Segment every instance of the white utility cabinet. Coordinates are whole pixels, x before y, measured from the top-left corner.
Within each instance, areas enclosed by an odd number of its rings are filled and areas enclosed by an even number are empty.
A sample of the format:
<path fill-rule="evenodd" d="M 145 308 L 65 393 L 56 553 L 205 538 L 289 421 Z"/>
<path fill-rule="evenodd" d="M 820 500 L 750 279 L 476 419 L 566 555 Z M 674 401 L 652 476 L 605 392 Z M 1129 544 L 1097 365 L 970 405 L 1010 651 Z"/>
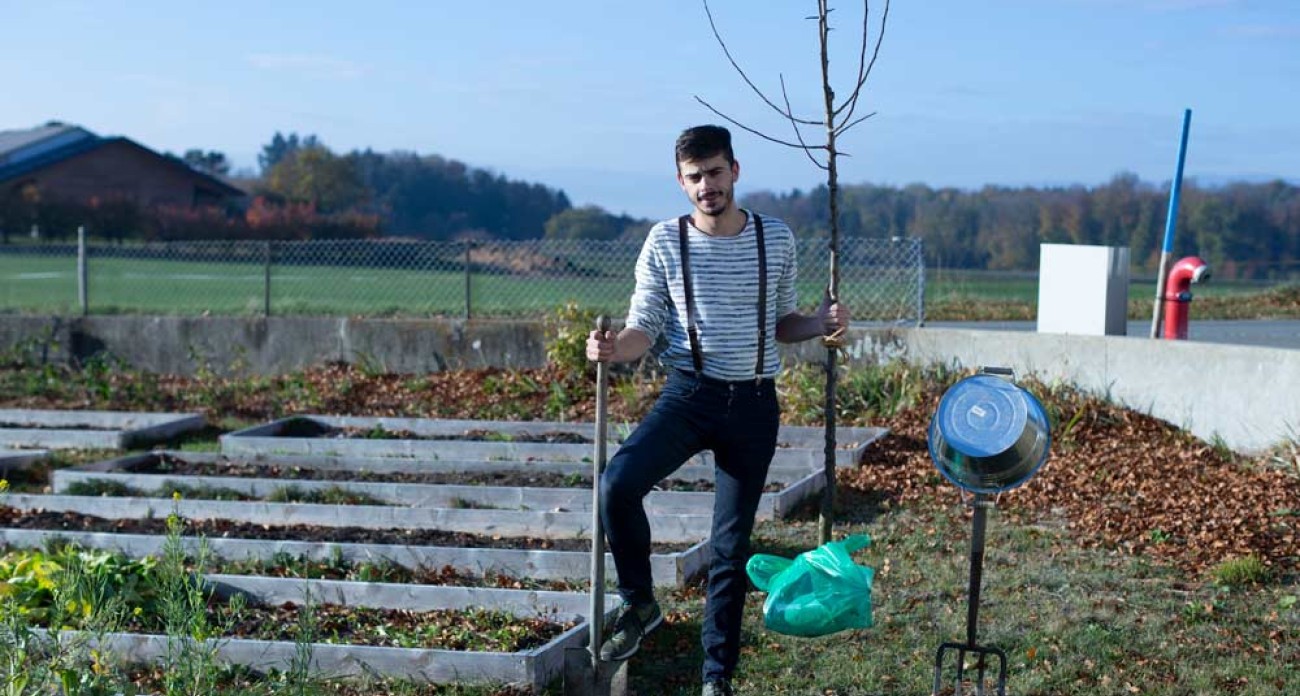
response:
<path fill-rule="evenodd" d="M 1128 247 L 1062 244 L 1041 244 L 1037 322 L 1037 332 L 1091 335 L 1126 335 L 1130 251 Z"/>

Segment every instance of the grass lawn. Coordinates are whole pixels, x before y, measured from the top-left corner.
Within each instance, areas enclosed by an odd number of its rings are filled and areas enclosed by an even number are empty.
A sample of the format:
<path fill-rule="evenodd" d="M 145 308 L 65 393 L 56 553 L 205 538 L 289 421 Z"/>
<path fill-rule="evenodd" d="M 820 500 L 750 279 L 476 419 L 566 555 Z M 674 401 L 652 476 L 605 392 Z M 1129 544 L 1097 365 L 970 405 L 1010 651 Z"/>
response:
<path fill-rule="evenodd" d="M 996 646 L 1007 652 L 1009 667 L 1008 693 L 1021 695 L 1114 694 L 1300 694 L 1300 615 L 1296 608 L 1296 579 L 1271 585 L 1225 589 L 1131 555 L 1079 547 L 1062 522 L 1027 526 L 1010 521 L 990 510 L 978 631 L 978 644 Z M 871 534 L 873 543 L 857 561 L 877 570 L 873 595 L 875 627 L 818 638 L 795 638 L 762 629 L 761 593 L 747 604 L 745 642 L 737 689 L 742 694 L 857 695 L 930 693 L 936 650 L 945 641 L 965 641 L 970 522 L 953 492 L 952 505 L 930 511 L 880 510 L 860 497 L 842 503 L 841 516 L 852 521 L 836 532 Z M 631 675 L 638 694 L 695 694 L 700 665 L 698 634 L 702 602 L 697 593 L 679 593 L 663 606 L 670 620 L 633 662 Z M 756 551 L 791 556 L 816 545 L 816 514 L 805 514 L 792 521 L 761 524 L 755 535 Z"/>

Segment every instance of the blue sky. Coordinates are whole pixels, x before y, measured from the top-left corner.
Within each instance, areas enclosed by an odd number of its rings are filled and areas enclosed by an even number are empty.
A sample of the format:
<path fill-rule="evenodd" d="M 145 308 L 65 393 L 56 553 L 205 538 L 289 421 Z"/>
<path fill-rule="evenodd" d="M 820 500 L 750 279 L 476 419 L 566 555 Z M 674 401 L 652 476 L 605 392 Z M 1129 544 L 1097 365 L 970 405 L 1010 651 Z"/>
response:
<path fill-rule="evenodd" d="M 673 178 L 672 142 L 682 127 L 720 120 L 694 100 L 698 96 L 752 127 L 789 140 L 789 127 L 754 95 L 727 62 L 711 32 L 700 0 L 423 2 L 105 2 L 0 0 L 4 39 L 0 44 L 0 129 L 30 127 L 55 118 L 107 135 L 125 135 L 157 150 L 213 149 L 225 152 L 237 167 L 253 168 L 262 145 L 277 131 L 316 134 L 336 152 L 367 148 L 436 154 L 565 190 L 573 202 L 656 219 L 675 216 L 686 204 Z M 1122 170 L 1163 186 L 1173 175 L 1183 108 L 1194 111 L 1185 175 L 1206 182 L 1279 176 L 1300 182 L 1300 7 L 1296 0 L 894 0 L 878 61 L 859 109 L 876 114 L 842 138 L 841 182 L 941 186 L 1101 184 Z M 784 74 L 796 114 L 820 117 L 820 80 L 812 0 L 711 0 L 710 6 L 732 53 L 754 82 L 776 100 Z M 744 191 L 807 189 L 826 179 L 803 154 L 734 129 Z M 836 6 L 831 61 L 832 79 L 845 93 L 856 68 L 862 5 L 846 0 Z M 873 39 L 883 1 L 871 1 Z"/>

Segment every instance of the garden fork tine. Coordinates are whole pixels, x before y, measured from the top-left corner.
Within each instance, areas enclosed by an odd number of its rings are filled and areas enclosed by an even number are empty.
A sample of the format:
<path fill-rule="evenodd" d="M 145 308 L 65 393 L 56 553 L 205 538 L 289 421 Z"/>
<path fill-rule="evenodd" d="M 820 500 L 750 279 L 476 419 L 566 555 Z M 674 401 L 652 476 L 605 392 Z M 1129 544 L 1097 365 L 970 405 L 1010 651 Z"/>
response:
<path fill-rule="evenodd" d="M 978 613 L 982 575 L 986 518 L 986 509 L 992 505 L 984 494 L 976 494 L 973 503 L 973 523 L 970 559 L 970 573 L 968 595 L 967 638 L 965 643 L 948 642 L 941 645 L 936 654 L 932 694 L 938 695 L 942 686 L 943 667 L 947 651 L 956 651 L 957 657 L 955 685 L 952 693 L 956 696 L 962 696 L 966 666 L 967 653 L 977 656 L 975 668 L 975 696 L 984 696 L 989 656 L 996 657 L 999 663 L 996 690 L 997 696 L 1004 696 L 1007 678 L 1007 658 L 1004 652 L 998 648 L 981 646 L 976 642 Z"/>

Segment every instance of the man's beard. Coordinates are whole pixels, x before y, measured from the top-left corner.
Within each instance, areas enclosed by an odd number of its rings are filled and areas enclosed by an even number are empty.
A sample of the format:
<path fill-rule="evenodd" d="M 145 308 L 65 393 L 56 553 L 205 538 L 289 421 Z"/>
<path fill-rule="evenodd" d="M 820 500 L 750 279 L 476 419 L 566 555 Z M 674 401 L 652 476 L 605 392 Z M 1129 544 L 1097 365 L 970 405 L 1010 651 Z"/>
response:
<path fill-rule="evenodd" d="M 721 193 L 708 200 L 702 199 L 697 199 L 697 207 L 702 213 L 711 217 L 721 216 L 729 207 L 729 197 L 726 193 Z"/>

